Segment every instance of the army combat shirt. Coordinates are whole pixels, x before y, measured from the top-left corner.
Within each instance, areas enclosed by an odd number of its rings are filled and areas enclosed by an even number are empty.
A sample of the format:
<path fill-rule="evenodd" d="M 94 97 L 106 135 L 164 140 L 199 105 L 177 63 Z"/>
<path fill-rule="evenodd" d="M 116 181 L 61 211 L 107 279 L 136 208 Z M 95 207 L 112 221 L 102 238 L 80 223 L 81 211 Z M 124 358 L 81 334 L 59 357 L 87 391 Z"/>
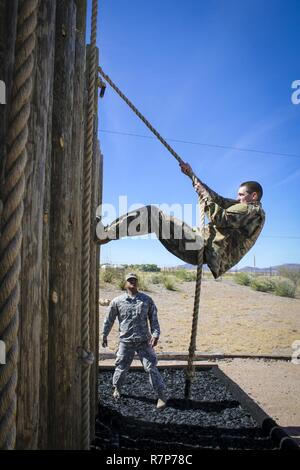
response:
<path fill-rule="evenodd" d="M 138 291 L 134 297 L 126 293 L 119 296 L 112 300 L 103 325 L 103 336 L 107 337 L 113 325 L 116 318 L 118 318 L 119 326 L 119 337 L 121 342 L 139 342 L 148 341 L 152 336 L 158 338 L 160 334 L 160 329 L 157 314 L 157 309 L 152 299 L 147 295 Z"/>
<path fill-rule="evenodd" d="M 219 195 L 197 178 L 206 191 L 204 196 L 205 212 L 210 222 L 205 227 L 205 236 L 204 261 L 209 267 L 214 277 L 217 278 L 238 263 L 241 259 L 252 247 L 256 241 L 264 225 L 265 219 L 265 213 L 260 202 L 252 203 L 240 203 L 233 199 L 225 198 Z"/>

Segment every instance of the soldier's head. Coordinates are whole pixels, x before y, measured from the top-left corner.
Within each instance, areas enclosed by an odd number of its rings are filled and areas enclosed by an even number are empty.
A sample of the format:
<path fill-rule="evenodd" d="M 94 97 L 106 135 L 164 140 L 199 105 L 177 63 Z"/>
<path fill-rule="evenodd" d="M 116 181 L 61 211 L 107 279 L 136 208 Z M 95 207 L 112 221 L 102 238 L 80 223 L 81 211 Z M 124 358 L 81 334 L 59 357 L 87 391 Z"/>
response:
<path fill-rule="evenodd" d="M 248 181 L 241 183 L 241 184 L 238 191 L 238 196 L 237 200 L 241 203 L 252 203 L 259 202 L 261 199 L 263 194 L 263 190 L 261 185 L 258 182 L 254 181 Z"/>
<path fill-rule="evenodd" d="M 136 274 L 134 273 L 130 273 L 126 275 L 125 281 L 125 286 L 126 290 L 128 290 L 133 294 L 135 294 L 137 292 L 138 284 L 138 278 Z"/>

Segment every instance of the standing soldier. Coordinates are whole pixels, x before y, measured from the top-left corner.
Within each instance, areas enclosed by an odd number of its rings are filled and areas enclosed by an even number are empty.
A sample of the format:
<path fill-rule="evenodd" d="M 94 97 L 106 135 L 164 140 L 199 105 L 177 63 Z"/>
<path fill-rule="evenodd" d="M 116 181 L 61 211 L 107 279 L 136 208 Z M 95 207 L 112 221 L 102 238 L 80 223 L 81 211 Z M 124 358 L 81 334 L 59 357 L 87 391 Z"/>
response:
<path fill-rule="evenodd" d="M 136 351 L 145 370 L 149 375 L 150 383 L 158 398 L 157 405 L 157 409 L 161 410 L 165 408 L 166 404 L 166 391 L 164 383 L 157 367 L 157 358 L 153 348 L 157 345 L 160 334 L 160 329 L 157 316 L 157 309 L 152 299 L 147 295 L 138 291 L 138 279 L 135 273 L 129 273 L 126 277 L 126 282 L 125 287 L 127 292 L 113 299 L 103 324 L 102 341 L 102 346 L 107 347 L 108 343 L 107 338 L 117 316 L 119 323 L 119 345 L 113 378 L 113 385 L 114 389 L 113 394 L 114 398 L 119 399 L 121 395 L 121 388 L 124 383 L 127 371 L 128 371 L 133 360 Z"/>

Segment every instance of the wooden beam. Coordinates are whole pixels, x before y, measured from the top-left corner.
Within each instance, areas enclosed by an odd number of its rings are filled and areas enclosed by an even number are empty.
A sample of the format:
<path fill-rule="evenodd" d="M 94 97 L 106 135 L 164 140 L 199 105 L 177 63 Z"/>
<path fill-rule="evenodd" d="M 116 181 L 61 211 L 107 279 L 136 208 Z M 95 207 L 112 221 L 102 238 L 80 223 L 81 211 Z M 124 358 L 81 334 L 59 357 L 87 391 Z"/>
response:
<path fill-rule="evenodd" d="M 32 97 L 27 150 L 28 154 L 28 163 L 26 169 L 26 191 L 24 201 L 22 256 L 19 340 L 19 376 L 17 392 L 18 396 L 17 421 L 17 449 L 38 449 L 40 393 L 40 374 L 41 356 L 43 345 L 41 341 L 41 310 L 42 294 L 41 290 L 43 267 L 43 205 L 45 186 L 45 173 L 48 145 L 50 144 L 47 138 L 48 128 L 48 116 L 52 94 L 53 76 L 55 7 L 56 2 L 52 0 L 45 0 L 39 4 L 35 66 L 34 80 L 35 84 Z"/>
<path fill-rule="evenodd" d="M 80 132 L 74 142 L 73 125 L 75 117 L 80 120 L 84 109 L 79 109 L 77 99 L 74 95 L 74 86 L 79 94 L 79 88 L 74 84 L 79 78 L 76 74 L 78 70 L 78 63 L 76 63 L 76 5 L 74 1 L 61 0 L 57 3 L 56 22 L 55 55 L 52 134 L 50 232 L 49 246 L 50 250 L 49 279 L 50 298 L 49 309 L 49 354 L 48 365 L 49 375 L 48 386 L 52 396 L 49 395 L 49 408 L 48 449 L 80 449 L 80 434 L 78 430 L 81 425 L 80 411 L 81 407 L 79 378 L 76 372 L 78 368 L 78 332 L 82 328 L 78 321 L 81 302 L 81 192 L 82 170 L 81 157 L 78 152 L 82 147 Z M 82 68 L 84 74 L 84 62 Z"/>

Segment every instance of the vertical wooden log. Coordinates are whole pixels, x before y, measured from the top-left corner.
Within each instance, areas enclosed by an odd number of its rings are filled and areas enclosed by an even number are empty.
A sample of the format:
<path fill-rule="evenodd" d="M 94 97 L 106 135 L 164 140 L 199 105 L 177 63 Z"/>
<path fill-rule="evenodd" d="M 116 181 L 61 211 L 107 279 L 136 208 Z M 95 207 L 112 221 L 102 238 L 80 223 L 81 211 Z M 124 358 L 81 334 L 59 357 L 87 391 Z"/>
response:
<path fill-rule="evenodd" d="M 49 440 L 48 447 L 52 449 L 80 449 L 80 436 L 77 431 L 80 418 L 78 411 L 81 407 L 78 398 L 80 394 L 78 381 L 75 373 L 78 361 L 77 350 L 77 332 L 81 325 L 76 322 L 79 315 L 76 310 L 80 304 L 81 288 L 81 260 L 79 255 L 81 248 L 81 188 L 82 166 L 77 152 L 73 153 L 76 146 L 72 130 L 73 120 L 78 110 L 74 108 L 74 88 L 76 33 L 76 6 L 73 0 L 61 0 L 57 2 L 56 27 L 52 137 L 51 201 L 50 214 L 50 246 L 49 283 L 50 292 L 49 315 L 49 377 L 48 386 L 51 391 L 49 398 Z"/>
<path fill-rule="evenodd" d="M 39 424 L 38 449 L 47 449 L 48 445 L 48 396 L 49 392 L 48 385 L 48 334 L 49 312 L 49 230 L 50 196 L 51 163 L 52 143 L 52 120 L 53 98 L 54 64 L 55 42 L 55 30 L 56 0 L 53 1 L 49 0 L 44 11 L 43 21 L 49 25 L 49 31 L 47 39 L 44 35 L 44 40 L 52 44 L 48 59 L 51 65 L 49 88 L 50 99 L 49 99 L 47 119 L 45 133 L 46 151 L 44 186 L 44 191 L 43 212 L 42 217 L 43 221 L 42 234 L 42 258 L 41 262 L 42 266 L 41 293 L 41 330 L 40 345 L 41 349 L 40 356 L 40 379 L 39 402 Z"/>
<path fill-rule="evenodd" d="M 39 4 L 37 35 L 35 76 L 29 125 L 29 135 L 27 148 L 29 157 L 26 172 L 26 193 L 24 201 L 21 283 L 20 314 L 19 341 L 20 352 L 19 357 L 19 376 L 17 392 L 18 398 L 17 423 L 17 449 L 38 449 L 40 381 L 41 347 L 41 299 L 43 232 L 43 205 L 45 182 L 45 171 L 48 142 L 47 138 L 48 128 L 48 114 L 52 92 L 53 74 L 54 40 L 55 8 L 55 1 L 45 0 Z"/>

